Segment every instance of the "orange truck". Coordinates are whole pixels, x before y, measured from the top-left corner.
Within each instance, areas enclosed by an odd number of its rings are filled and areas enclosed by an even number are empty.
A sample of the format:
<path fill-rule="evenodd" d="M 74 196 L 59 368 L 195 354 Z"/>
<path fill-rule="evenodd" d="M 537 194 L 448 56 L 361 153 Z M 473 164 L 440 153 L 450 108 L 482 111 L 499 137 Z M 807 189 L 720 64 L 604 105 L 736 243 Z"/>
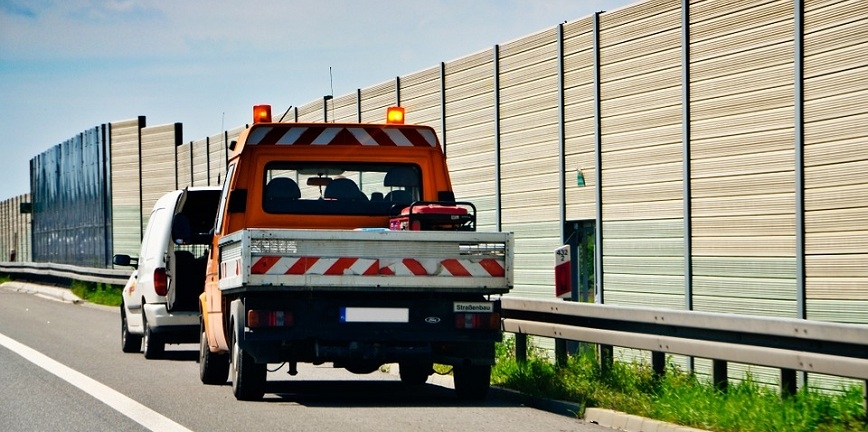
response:
<path fill-rule="evenodd" d="M 297 374 L 297 363 L 330 364 L 357 373 L 372 373 L 385 364 L 398 364 L 400 379 L 407 384 L 424 384 L 436 363 L 453 366 L 456 394 L 462 399 L 481 399 L 487 396 L 496 343 L 502 339 L 499 298 L 512 288 L 513 234 L 476 231 L 476 210 L 472 203 L 455 201 L 445 157 L 432 127 L 403 124 L 403 109 L 391 107 L 385 124 L 273 123 L 270 105 L 254 106 L 254 122 L 229 147 L 230 155 L 209 251 L 204 293 L 200 297 L 200 378 L 204 384 L 224 384 L 229 378 L 237 400 L 259 400 L 265 395 L 268 363 L 288 363 L 290 376 Z"/>

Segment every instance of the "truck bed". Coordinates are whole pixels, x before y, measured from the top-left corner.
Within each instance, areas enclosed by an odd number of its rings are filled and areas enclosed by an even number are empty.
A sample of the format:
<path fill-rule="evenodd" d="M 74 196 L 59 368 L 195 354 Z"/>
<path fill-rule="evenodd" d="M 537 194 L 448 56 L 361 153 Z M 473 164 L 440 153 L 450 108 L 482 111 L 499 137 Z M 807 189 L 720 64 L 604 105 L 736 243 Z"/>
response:
<path fill-rule="evenodd" d="M 397 231 L 381 229 L 347 231 L 340 230 L 244 229 L 224 237 L 219 242 L 220 266 L 219 288 L 225 293 L 268 291 L 354 291 L 457 292 L 471 294 L 504 294 L 512 288 L 512 271 L 513 237 L 511 233 L 491 232 Z"/>

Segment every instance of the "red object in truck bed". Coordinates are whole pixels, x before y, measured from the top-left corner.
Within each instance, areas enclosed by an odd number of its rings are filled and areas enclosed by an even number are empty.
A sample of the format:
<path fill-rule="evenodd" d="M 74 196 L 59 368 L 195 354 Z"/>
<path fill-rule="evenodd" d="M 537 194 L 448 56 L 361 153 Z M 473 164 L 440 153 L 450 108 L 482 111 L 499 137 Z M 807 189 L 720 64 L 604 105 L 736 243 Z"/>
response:
<path fill-rule="evenodd" d="M 402 209 L 399 216 L 390 219 L 390 230 L 411 230 L 415 231 L 424 230 L 475 230 L 475 214 L 471 214 L 466 207 L 459 205 L 446 205 L 434 203 L 416 203 Z"/>

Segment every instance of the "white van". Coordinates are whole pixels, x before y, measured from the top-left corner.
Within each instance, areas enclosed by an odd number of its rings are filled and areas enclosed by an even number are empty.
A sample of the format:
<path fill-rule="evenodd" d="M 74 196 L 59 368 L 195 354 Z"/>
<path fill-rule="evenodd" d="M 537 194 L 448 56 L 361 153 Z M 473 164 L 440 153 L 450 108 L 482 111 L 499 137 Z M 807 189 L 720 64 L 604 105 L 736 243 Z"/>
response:
<path fill-rule="evenodd" d="M 123 290 L 123 302 L 121 306 L 121 341 L 123 352 L 143 352 L 146 358 L 150 359 L 162 357 L 166 343 L 196 343 L 199 339 L 199 311 L 198 298 L 204 289 L 207 249 L 211 241 L 211 235 L 221 191 L 219 187 L 191 187 L 167 193 L 158 200 L 150 214 L 138 258 L 120 254 L 114 256 L 113 264 L 123 266 L 131 266 L 135 269 Z"/>

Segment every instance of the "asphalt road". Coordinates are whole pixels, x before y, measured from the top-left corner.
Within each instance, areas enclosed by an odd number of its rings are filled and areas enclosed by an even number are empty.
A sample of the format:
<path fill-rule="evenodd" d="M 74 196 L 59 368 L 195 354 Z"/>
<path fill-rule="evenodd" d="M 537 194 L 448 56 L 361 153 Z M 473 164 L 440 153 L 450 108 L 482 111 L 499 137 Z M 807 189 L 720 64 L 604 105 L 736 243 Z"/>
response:
<path fill-rule="evenodd" d="M 124 354 L 120 348 L 119 312 L 115 309 L 85 304 L 75 304 L 0 288 L 0 431 L 136 431 L 147 430 L 238 431 L 459 431 L 613 431 L 570 417 L 546 412 L 494 397 L 484 402 L 467 403 L 456 399 L 451 388 L 430 383 L 416 388 L 405 387 L 396 376 L 379 372 L 367 375 L 357 375 L 328 366 L 299 365 L 299 375 L 288 376 L 286 367 L 270 373 L 266 396 L 261 402 L 241 402 L 234 399 L 229 386 L 205 386 L 198 379 L 197 345 L 168 345 L 165 360 L 147 360 L 140 354 Z"/>

